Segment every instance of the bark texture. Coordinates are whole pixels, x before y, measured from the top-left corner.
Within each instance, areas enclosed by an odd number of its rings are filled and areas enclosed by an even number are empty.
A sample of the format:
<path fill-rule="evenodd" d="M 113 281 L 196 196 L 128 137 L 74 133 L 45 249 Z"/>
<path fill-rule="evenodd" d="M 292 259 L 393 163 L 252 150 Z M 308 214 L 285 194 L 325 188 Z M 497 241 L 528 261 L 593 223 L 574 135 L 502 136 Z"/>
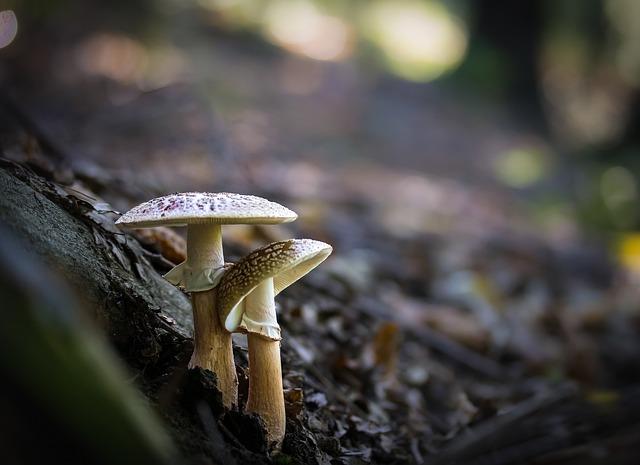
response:
<path fill-rule="evenodd" d="M 150 361 L 159 355 L 161 348 L 158 339 L 160 333 L 168 333 L 182 339 L 190 337 L 192 332 L 191 307 L 187 297 L 164 279 L 151 267 L 144 250 L 137 241 L 119 231 L 113 224 L 114 215 L 104 214 L 76 193 L 46 180 L 29 169 L 3 159 L 0 163 L 0 220 L 19 237 L 31 245 L 32 249 L 48 266 L 57 271 L 82 292 L 77 293 L 84 299 L 84 307 L 92 311 L 96 319 L 119 349 Z"/>

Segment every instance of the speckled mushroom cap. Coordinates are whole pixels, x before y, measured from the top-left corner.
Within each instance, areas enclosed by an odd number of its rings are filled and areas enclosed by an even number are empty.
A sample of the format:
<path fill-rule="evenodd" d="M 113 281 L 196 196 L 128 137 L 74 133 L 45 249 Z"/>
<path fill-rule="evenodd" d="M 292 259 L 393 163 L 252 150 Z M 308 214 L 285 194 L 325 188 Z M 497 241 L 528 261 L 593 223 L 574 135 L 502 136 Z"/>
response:
<path fill-rule="evenodd" d="M 252 252 L 227 270 L 218 285 L 217 299 L 217 306 L 222 322 L 227 330 L 231 332 L 236 331 L 241 324 L 244 313 L 243 299 L 265 279 L 273 278 L 274 296 L 305 275 L 326 259 L 332 253 L 332 247 L 324 242 L 307 239 L 293 239 L 284 241 L 276 242 Z"/>
<path fill-rule="evenodd" d="M 121 226 L 136 228 L 145 228 L 163 225 L 182 226 L 189 224 L 274 224 L 290 222 L 298 218 L 296 213 L 281 205 L 256 196 L 231 193 L 209 193 L 187 192 L 172 194 L 150 200 L 133 208 L 121 216 L 115 223 Z"/>

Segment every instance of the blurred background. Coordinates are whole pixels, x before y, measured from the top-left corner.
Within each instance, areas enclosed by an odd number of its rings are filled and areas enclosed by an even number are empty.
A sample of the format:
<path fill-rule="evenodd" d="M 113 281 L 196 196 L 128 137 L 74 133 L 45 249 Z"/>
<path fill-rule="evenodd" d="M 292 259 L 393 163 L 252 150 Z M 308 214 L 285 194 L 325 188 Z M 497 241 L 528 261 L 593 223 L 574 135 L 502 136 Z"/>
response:
<path fill-rule="evenodd" d="M 54 1 L 22 0 L 2 3 L 16 12 L 19 28 L 14 42 L 1 50 L 3 90 L 29 111 L 43 132 L 79 165 L 93 165 L 131 177 L 131 188 L 173 191 L 188 189 L 228 190 L 251 183 L 260 191 L 278 190 L 301 201 L 322 202 L 368 197 L 393 232 L 405 234 L 454 228 L 470 235 L 507 227 L 560 242 L 601 237 L 626 265 L 640 269 L 637 202 L 638 89 L 640 65 L 640 12 L 635 0 L 529 1 L 401 0 L 358 1 L 314 0 L 220 0 Z"/>
<path fill-rule="evenodd" d="M 0 126 L 3 157 L 42 166 L 41 153 L 70 171 L 53 170 L 58 183 L 76 183 L 120 212 L 150 198 L 176 191 L 225 191 L 258 194 L 289 206 L 301 216 L 293 225 L 248 231 L 246 227 L 224 229 L 232 260 L 267 240 L 306 236 L 332 243 L 335 251 L 314 287 L 283 297 L 284 354 L 323 367 L 330 381 L 366 405 L 367 419 L 383 425 L 435 405 L 404 438 L 440 433 L 442 442 L 541 391 L 541 386 L 566 381 L 590 388 L 589 406 L 615 405 L 619 390 L 640 383 L 637 367 L 640 351 L 640 95 L 640 2 L 633 0 L 171 0 L 3 0 L 0 7 L 15 14 L 0 17 L 0 98 L 22 130 L 5 122 Z M 467 360 L 491 379 L 498 364 L 518 372 L 519 387 L 505 388 L 503 381 L 479 382 L 432 358 L 433 334 L 422 331 L 434 330 L 471 352 L 456 352 L 457 364 L 471 353 L 481 357 Z M 357 382 L 374 368 L 382 379 L 391 376 L 402 395 L 373 394 Z M 640 398 L 634 390 L 630 416 L 640 438 Z M 298 299 L 312 300 L 323 292 L 339 299 L 330 305 L 321 299 L 300 311 Z M 357 430 L 377 445 L 380 433 Z M 317 330 L 314 318 L 338 323 Z M 285 365 L 285 385 L 297 385 Z M 419 446 L 413 460 L 434 450 Z M 361 327 L 368 317 L 377 332 Z M 310 324 L 318 334 L 305 339 Z M 345 419 L 355 414 L 347 402 Z M 352 326 L 356 336 L 344 336 Z"/>
<path fill-rule="evenodd" d="M 13 43 L 1 51 L 4 90 L 32 112 L 41 129 L 80 164 L 95 164 L 112 171 L 127 171 L 141 190 L 150 182 L 155 190 L 233 189 L 235 183 L 252 182 L 259 190 L 283 190 L 300 200 L 359 195 L 371 196 L 393 224 L 406 231 L 429 231 L 458 226 L 467 234 L 497 227 L 517 228 L 562 242 L 580 236 L 603 238 L 630 266 L 640 239 L 632 234 L 638 225 L 637 201 L 638 97 L 640 42 L 636 21 L 640 14 L 634 0 L 544 1 L 476 1 L 196 0 L 192 1 L 150 0 L 103 2 L 22 0 L 2 3 L 16 12 L 20 29 Z M 418 202 L 421 212 L 402 216 Z"/>

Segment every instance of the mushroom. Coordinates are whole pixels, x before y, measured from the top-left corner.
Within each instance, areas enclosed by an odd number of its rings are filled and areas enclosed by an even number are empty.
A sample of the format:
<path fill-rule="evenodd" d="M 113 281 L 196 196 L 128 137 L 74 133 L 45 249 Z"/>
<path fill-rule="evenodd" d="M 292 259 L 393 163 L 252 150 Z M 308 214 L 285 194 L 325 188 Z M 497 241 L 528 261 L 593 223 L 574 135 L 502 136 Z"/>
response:
<path fill-rule="evenodd" d="M 297 217 L 296 213 L 278 204 L 256 196 L 227 193 L 203 193 L 189 192 L 172 194 L 150 200 L 135 207 L 120 217 L 116 224 L 131 228 L 145 228 L 159 226 L 187 226 L 187 259 L 167 273 L 164 277 L 173 284 L 181 286 L 186 291 L 191 293 L 194 325 L 194 351 L 189 363 L 189 368 L 201 367 L 215 372 L 225 407 L 230 408 L 237 400 L 237 378 L 233 356 L 231 336 L 220 323 L 215 307 L 215 287 L 224 271 L 221 224 L 274 224 L 294 221 Z"/>
<path fill-rule="evenodd" d="M 274 297 L 290 285 L 308 273 L 326 259 L 332 251 L 332 246 L 322 242 L 308 239 L 297 239 L 276 242 L 254 251 L 232 266 L 225 272 L 218 286 L 217 302 L 219 313 L 225 328 L 231 332 L 248 332 L 249 372 L 249 393 L 246 408 L 246 412 L 257 413 L 265 423 L 268 442 L 279 448 L 284 436 L 286 423 L 280 355 L 280 329 L 276 317 Z"/>

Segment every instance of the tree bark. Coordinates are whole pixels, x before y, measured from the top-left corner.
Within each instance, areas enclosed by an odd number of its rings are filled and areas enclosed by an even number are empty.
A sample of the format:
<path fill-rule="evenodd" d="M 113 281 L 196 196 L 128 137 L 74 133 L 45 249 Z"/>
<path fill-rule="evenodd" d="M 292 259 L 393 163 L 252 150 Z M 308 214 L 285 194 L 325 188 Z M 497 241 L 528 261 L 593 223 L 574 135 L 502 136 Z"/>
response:
<path fill-rule="evenodd" d="M 80 290 L 77 294 L 84 299 L 84 307 L 91 310 L 96 320 L 121 352 L 134 358 L 152 361 L 160 354 L 159 334 L 169 332 L 172 336 L 184 339 L 192 336 L 191 307 L 187 296 L 162 278 L 153 268 L 145 256 L 145 252 L 136 240 L 120 232 L 113 224 L 113 218 L 97 210 L 86 201 L 20 165 L 0 159 L 0 220 L 19 237 L 31 245 L 33 250 L 48 266 L 57 271 L 73 286 Z"/>

